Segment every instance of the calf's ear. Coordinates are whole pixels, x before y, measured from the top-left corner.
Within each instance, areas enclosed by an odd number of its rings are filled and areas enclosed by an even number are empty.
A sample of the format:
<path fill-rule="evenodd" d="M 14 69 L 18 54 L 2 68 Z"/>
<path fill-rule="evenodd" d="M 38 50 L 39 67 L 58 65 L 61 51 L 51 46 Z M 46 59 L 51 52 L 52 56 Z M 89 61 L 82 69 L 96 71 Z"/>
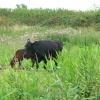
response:
<path fill-rule="evenodd" d="M 30 39 L 27 39 L 27 42 L 30 42 Z"/>
<path fill-rule="evenodd" d="M 13 59 L 15 60 L 13 61 L 18 62 L 18 59 L 16 58 Z"/>

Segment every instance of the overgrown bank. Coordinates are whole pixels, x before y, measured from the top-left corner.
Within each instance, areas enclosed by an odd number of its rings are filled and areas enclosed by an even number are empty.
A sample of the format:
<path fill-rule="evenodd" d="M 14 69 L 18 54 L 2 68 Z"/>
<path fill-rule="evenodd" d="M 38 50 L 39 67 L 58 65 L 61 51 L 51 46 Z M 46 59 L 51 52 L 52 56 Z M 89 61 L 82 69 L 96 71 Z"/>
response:
<path fill-rule="evenodd" d="M 0 25 L 8 26 L 11 25 L 9 26 L 16 24 L 22 24 L 29 25 L 34 26 L 32 25 L 48 26 L 56 26 L 61 25 L 66 26 L 70 26 L 75 28 L 80 27 L 86 27 L 91 26 L 95 28 L 96 30 L 100 30 L 100 9 L 96 10 L 84 11 L 74 11 L 62 9 L 40 9 L 42 8 L 38 9 L 28 9 L 26 5 L 22 4 L 23 5 L 17 5 L 15 9 L 12 9 L 0 8 Z"/>

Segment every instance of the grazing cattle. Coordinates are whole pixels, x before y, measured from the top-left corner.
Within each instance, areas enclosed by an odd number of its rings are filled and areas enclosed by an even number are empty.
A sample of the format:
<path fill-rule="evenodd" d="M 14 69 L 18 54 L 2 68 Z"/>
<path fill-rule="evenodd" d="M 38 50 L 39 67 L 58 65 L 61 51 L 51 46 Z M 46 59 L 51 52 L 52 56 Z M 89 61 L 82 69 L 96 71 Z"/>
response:
<path fill-rule="evenodd" d="M 32 68 L 34 65 L 34 61 L 29 53 L 27 56 L 24 56 L 25 49 L 20 49 L 18 50 L 17 50 L 13 58 L 10 62 L 11 67 L 13 68 L 17 61 L 19 63 L 19 67 L 18 65 L 19 69 L 21 65 L 21 62 L 24 58 L 29 59 L 31 59 L 32 63 Z"/>
<path fill-rule="evenodd" d="M 26 55 L 31 54 L 33 59 L 36 61 L 36 65 L 37 71 L 39 67 L 38 63 L 41 63 L 39 62 L 44 61 L 45 64 L 47 63 L 46 58 L 49 60 L 50 60 L 50 57 L 55 58 L 55 61 L 54 59 L 56 67 L 57 65 L 57 61 L 56 63 L 57 56 L 57 52 L 63 51 L 62 50 L 63 46 L 62 42 L 61 42 L 57 40 L 45 40 L 37 41 L 33 43 L 32 44 L 28 38 L 26 45 L 25 44 L 25 49 L 24 56 L 28 56 Z M 46 69 L 45 65 L 44 67 L 44 69 Z"/>

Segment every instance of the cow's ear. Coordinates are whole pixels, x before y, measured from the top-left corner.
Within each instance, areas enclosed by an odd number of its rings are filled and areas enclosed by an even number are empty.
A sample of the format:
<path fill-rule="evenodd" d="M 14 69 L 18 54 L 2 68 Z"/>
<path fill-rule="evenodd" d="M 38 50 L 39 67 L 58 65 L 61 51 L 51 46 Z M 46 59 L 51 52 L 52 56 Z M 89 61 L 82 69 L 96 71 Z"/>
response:
<path fill-rule="evenodd" d="M 27 42 L 30 42 L 30 39 L 27 39 Z"/>
<path fill-rule="evenodd" d="M 34 44 L 38 42 L 36 41 L 35 41 Z"/>

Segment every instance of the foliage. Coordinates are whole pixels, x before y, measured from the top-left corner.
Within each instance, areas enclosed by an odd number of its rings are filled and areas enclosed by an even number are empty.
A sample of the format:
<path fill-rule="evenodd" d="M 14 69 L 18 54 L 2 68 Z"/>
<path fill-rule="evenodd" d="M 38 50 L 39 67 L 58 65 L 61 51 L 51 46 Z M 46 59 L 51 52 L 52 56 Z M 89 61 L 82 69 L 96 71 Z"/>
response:
<path fill-rule="evenodd" d="M 74 28 L 81 27 L 93 26 L 95 29 L 100 30 L 99 25 L 100 27 L 100 9 L 87 11 L 74 11 L 63 9 L 41 9 L 43 8 L 35 9 L 37 8 L 33 9 L 28 9 L 26 5 L 22 4 L 20 5 L 16 5 L 16 7 L 17 8 L 13 9 L 0 8 L 0 23 L 1 27 L 3 25 L 9 26 L 10 25 L 19 24 L 32 26 L 35 25 L 48 26 L 50 27 L 62 25 L 66 27 L 66 26 L 70 26 Z"/>

